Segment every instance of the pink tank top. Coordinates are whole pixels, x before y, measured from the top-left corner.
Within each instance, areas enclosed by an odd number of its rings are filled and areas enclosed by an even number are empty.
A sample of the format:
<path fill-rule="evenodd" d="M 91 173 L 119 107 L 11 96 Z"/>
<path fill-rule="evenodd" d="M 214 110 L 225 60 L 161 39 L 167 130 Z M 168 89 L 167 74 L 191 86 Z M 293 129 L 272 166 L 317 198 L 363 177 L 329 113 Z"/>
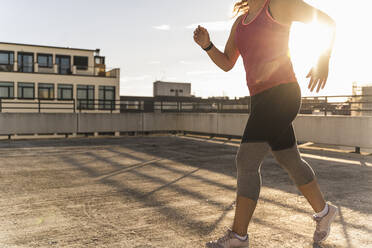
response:
<path fill-rule="evenodd" d="M 244 21 L 249 13 L 245 14 L 242 19 L 238 24 L 236 28 L 236 44 L 243 60 L 246 73 L 247 84 L 251 96 L 278 85 L 291 82 L 297 82 L 289 54 L 289 46 L 288 48 L 290 26 L 279 23 L 272 18 L 269 12 L 268 8 L 270 0 L 266 0 L 264 5 L 255 18 L 245 25 Z"/>

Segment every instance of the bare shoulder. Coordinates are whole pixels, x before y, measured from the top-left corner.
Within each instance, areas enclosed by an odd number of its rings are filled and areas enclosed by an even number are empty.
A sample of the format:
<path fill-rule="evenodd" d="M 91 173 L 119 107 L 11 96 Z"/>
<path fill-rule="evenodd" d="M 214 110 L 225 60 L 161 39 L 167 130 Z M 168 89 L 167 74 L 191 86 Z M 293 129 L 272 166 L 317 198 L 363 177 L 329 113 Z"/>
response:
<path fill-rule="evenodd" d="M 293 7 L 294 6 L 303 4 L 303 0 L 270 0 L 270 6 L 276 7 L 283 8 Z"/>
<path fill-rule="evenodd" d="M 297 8 L 303 4 L 303 0 L 270 0 L 269 6 L 271 14 L 272 14 L 273 18 L 277 20 L 278 22 L 283 23 L 289 25 L 293 20 L 292 15 L 293 17 L 293 13 Z"/>
<path fill-rule="evenodd" d="M 235 32 L 237 25 L 238 27 L 239 22 L 241 22 L 245 14 L 241 14 L 240 16 L 236 17 L 236 18 L 233 25 L 232 26 L 232 27 L 231 31 L 234 32 Z"/>
<path fill-rule="evenodd" d="M 241 15 L 237 17 L 235 21 L 233 26 L 237 26 L 239 23 L 240 22 L 242 21 L 245 15 L 246 14 L 241 14 Z"/>

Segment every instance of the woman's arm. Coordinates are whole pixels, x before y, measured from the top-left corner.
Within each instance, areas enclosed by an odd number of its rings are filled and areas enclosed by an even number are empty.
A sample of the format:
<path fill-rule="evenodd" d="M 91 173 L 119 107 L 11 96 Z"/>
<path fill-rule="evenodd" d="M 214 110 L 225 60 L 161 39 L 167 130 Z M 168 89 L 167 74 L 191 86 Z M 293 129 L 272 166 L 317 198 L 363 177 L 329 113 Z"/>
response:
<path fill-rule="evenodd" d="M 219 67 L 223 70 L 227 72 L 233 68 L 239 56 L 239 52 L 235 44 L 235 32 L 238 21 L 241 19 L 239 16 L 232 27 L 229 38 L 226 44 L 224 52 L 222 52 L 214 46 L 210 49 L 207 53 L 213 62 Z M 204 27 L 199 26 L 194 32 L 194 40 L 200 47 L 204 49 L 208 47 L 211 43 L 208 31 Z"/>
<path fill-rule="evenodd" d="M 305 23 L 309 23 L 315 21 L 326 25 L 331 28 L 332 35 L 332 39 L 328 47 L 324 53 L 319 57 L 317 65 L 312 68 L 306 77 L 309 78 L 310 76 L 310 81 L 308 87 L 312 92 L 317 85 L 317 92 L 325 86 L 328 77 L 329 65 L 329 60 L 332 53 L 333 48 L 335 40 L 336 23 L 333 19 L 323 12 L 307 4 L 301 0 L 285 0 L 289 11 L 289 15 L 292 21 L 296 21 Z"/>
<path fill-rule="evenodd" d="M 332 32 L 332 42 L 330 43 L 328 48 L 323 55 L 326 55 L 330 57 L 332 52 L 335 39 L 335 34 L 336 24 L 334 20 L 326 14 L 323 12 L 309 5 L 302 0 L 286 0 L 289 2 L 290 6 L 290 16 L 292 20 L 292 21 L 296 21 L 305 23 L 309 23 L 313 21 L 315 21 L 326 25 L 331 28 Z"/>

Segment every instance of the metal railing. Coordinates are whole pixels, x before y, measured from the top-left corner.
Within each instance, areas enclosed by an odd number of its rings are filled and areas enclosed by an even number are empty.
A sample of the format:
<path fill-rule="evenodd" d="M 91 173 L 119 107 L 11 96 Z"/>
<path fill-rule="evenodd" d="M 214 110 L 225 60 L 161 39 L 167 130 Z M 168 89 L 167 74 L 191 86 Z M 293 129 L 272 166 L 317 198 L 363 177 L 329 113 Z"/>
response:
<path fill-rule="evenodd" d="M 206 113 L 210 112 L 225 113 L 250 113 L 250 98 L 248 97 L 233 100 L 229 99 L 205 99 L 190 97 L 191 98 L 181 97 L 157 97 L 153 98 L 137 97 L 120 97 L 123 103 L 121 107 L 121 112 L 150 112 L 148 110 L 166 112 L 195 112 Z M 329 96 L 307 97 L 303 97 L 300 111 L 298 112 L 301 114 L 320 115 L 364 115 L 372 115 L 372 95 L 342 95 L 340 96 Z"/>
<path fill-rule="evenodd" d="M 76 76 L 87 76 L 98 77 L 117 78 L 119 74 L 117 73 L 118 68 L 114 68 L 94 66 L 87 66 L 83 69 L 76 69 L 76 71 L 74 74 L 74 66 L 72 65 L 69 67 L 63 68 L 62 72 L 58 67 L 56 72 L 55 69 L 56 64 L 53 64 L 52 67 L 44 67 L 40 66 L 36 63 L 33 64 L 29 64 L 17 65 L 17 68 L 15 68 L 14 64 L 0 65 L 0 72 L 28 73 L 45 74 L 65 75 Z"/>
<path fill-rule="evenodd" d="M 112 113 L 117 110 L 119 105 L 115 103 L 117 101 L 111 100 L 79 100 L 73 99 L 69 100 L 53 99 L 38 98 L 28 99 L 0 99 L 0 113 L 9 112 L 20 112 L 41 113 L 46 112 L 50 113 L 55 112 L 66 112 L 70 113 L 83 112 L 103 111 Z"/>
<path fill-rule="evenodd" d="M 173 112 L 196 113 L 250 113 L 250 98 L 248 97 L 233 100 L 229 99 L 214 99 L 216 98 L 205 99 L 193 97 L 140 97 L 124 96 L 119 100 L 79 100 L 73 99 L 69 100 L 49 99 L 40 98 L 30 99 L 0 99 L 0 112 L 58 112 L 93 112 L 98 110 L 112 113 L 116 113 L 120 110 L 121 113 L 134 112 Z M 344 95 L 340 96 L 303 97 L 301 108 L 299 114 L 320 115 L 342 115 L 349 116 L 368 115 L 372 116 L 372 95 Z"/>

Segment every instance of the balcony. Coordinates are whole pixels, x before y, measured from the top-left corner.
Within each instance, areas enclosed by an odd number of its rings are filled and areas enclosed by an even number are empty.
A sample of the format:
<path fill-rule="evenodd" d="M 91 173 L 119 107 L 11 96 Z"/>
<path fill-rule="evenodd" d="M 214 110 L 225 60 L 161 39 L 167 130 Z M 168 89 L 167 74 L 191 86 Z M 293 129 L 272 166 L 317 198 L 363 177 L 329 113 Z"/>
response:
<path fill-rule="evenodd" d="M 77 66 L 62 67 L 56 64 L 51 67 L 40 66 L 36 63 L 29 65 L 25 65 L 21 66 L 16 62 L 13 64 L 0 64 L 0 72 L 4 72 L 27 73 L 50 74 L 58 75 L 75 76 L 103 77 L 106 78 L 119 78 L 120 74 L 120 68 L 107 68 L 103 65 L 94 66 L 83 68 L 85 69 L 79 68 L 78 70 Z"/>

